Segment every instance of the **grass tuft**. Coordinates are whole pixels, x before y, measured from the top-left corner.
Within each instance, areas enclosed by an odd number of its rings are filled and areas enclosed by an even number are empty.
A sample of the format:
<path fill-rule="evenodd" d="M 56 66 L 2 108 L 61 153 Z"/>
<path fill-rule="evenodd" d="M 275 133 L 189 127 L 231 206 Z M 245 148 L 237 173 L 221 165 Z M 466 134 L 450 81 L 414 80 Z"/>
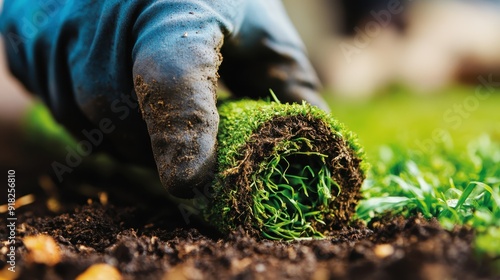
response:
<path fill-rule="evenodd" d="M 333 195 L 340 194 L 340 187 L 333 179 L 325 160 L 328 156 L 314 152 L 301 152 L 294 149 L 289 149 L 280 154 L 278 153 L 253 176 L 252 188 L 254 193 L 254 201 L 253 210 L 255 218 L 262 228 L 262 234 L 268 239 L 293 239 L 305 237 L 324 237 L 313 225 L 317 223 L 324 223 L 324 217 L 328 212 L 328 207 Z"/>

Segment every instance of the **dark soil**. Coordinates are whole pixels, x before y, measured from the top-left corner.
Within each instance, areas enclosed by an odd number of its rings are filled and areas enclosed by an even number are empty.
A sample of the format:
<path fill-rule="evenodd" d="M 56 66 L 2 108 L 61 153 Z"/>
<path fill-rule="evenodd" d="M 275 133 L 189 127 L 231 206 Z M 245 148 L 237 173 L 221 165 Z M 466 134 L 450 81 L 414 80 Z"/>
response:
<path fill-rule="evenodd" d="M 19 279 L 73 279 L 94 263 L 107 263 L 117 267 L 125 279 L 353 279 L 495 279 L 486 263 L 478 260 L 471 246 L 474 233 L 466 228 L 457 228 L 452 231 L 443 230 L 435 220 L 427 220 L 418 216 L 408 219 L 399 217 L 373 222 L 369 225 L 355 224 L 333 233 L 328 239 L 281 242 L 255 239 L 242 230 L 237 230 L 228 237 L 220 237 L 211 229 L 192 221 L 188 225 L 176 208 L 160 199 L 133 194 L 135 203 L 126 202 L 111 193 L 107 204 L 93 196 L 92 202 L 88 196 L 73 193 L 63 193 L 60 198 L 62 211 L 55 215 L 45 207 L 45 194 L 37 194 L 36 203 L 17 209 L 18 224 L 17 249 Z M 23 237 L 43 233 L 52 236 L 61 248 L 62 260 L 53 267 L 29 262 L 25 257 L 28 252 L 22 243 Z M 0 222 L 0 239 L 7 240 L 6 222 L 3 218 Z M 0 257 L 0 268 L 6 268 L 6 257 L 4 253 Z"/>

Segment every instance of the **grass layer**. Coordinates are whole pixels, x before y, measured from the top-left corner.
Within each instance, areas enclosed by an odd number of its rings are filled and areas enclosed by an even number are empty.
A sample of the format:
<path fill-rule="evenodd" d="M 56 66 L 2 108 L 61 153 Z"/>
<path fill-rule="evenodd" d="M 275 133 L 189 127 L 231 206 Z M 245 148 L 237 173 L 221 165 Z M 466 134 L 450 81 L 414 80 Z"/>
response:
<path fill-rule="evenodd" d="M 220 121 L 218 140 L 218 173 L 214 187 L 214 196 L 205 212 L 205 219 L 223 232 L 228 232 L 241 225 L 254 235 L 272 239 L 291 239 L 309 237 L 320 237 L 337 227 L 345 225 L 351 217 L 360 197 L 359 192 L 366 168 L 363 162 L 364 152 L 354 135 L 330 115 L 315 107 L 305 104 L 282 104 L 272 102 L 243 100 L 235 102 L 227 102 L 219 107 Z"/>
<path fill-rule="evenodd" d="M 497 268 L 500 269 L 500 221 L 500 143 L 492 140 L 489 136 L 485 135 L 472 142 L 465 149 L 461 151 L 454 150 L 451 143 L 441 146 L 438 151 L 421 153 L 396 145 L 388 146 L 381 148 L 378 160 L 373 166 L 363 187 L 364 199 L 357 209 L 357 217 L 368 222 L 375 218 L 388 214 L 395 215 L 400 214 L 407 217 L 420 213 L 427 218 L 435 217 L 446 228 L 451 230 L 458 225 L 464 225 L 475 229 L 476 239 L 473 244 L 478 252 L 494 261 Z"/>

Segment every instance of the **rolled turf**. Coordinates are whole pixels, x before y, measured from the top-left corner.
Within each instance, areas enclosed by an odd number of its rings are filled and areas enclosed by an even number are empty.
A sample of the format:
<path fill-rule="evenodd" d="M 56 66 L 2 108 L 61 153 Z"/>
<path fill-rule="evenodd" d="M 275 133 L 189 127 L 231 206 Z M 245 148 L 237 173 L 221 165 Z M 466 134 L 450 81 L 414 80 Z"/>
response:
<path fill-rule="evenodd" d="M 223 103 L 219 108 L 220 120 L 218 139 L 218 172 L 213 188 L 213 196 L 204 211 L 206 221 L 215 226 L 222 232 L 229 232 L 240 226 L 255 236 L 272 239 L 282 239 L 286 240 L 309 237 L 322 237 L 334 230 L 346 225 L 354 213 L 357 203 L 360 198 L 360 188 L 365 176 L 364 154 L 354 135 L 329 114 L 313 106 L 305 104 L 283 104 L 274 102 L 243 100 Z"/>

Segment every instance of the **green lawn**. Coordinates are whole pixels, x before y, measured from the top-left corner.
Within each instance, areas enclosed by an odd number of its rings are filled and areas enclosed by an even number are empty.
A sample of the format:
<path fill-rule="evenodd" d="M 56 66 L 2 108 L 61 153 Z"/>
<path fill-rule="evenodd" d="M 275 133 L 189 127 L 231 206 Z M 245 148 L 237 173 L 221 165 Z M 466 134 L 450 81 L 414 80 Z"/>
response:
<path fill-rule="evenodd" d="M 474 244 L 478 252 L 483 256 L 498 260 L 500 253 L 500 92 L 483 95 L 475 95 L 475 88 L 463 88 L 447 89 L 440 94 L 429 96 L 416 96 L 402 89 L 394 89 L 384 95 L 362 103 L 329 99 L 333 114 L 358 135 L 368 154 L 368 160 L 372 167 L 368 177 L 363 187 L 365 200 L 361 202 L 357 212 L 358 217 L 366 221 L 389 211 L 406 215 L 411 215 L 420 212 L 427 218 L 435 217 L 446 227 L 451 229 L 456 225 L 466 225 L 476 229 L 477 237 Z"/>
<path fill-rule="evenodd" d="M 329 98 L 328 101 L 332 109 L 333 115 L 343 122 L 352 130 L 357 133 L 361 141 L 370 156 L 377 155 L 380 146 L 390 144 L 402 144 L 409 148 L 422 150 L 422 147 L 430 147 L 440 143 L 440 131 L 446 131 L 457 148 L 463 148 L 467 143 L 476 139 L 481 135 L 486 133 L 496 140 L 500 140 L 500 91 L 492 94 L 482 101 L 474 95 L 474 88 L 461 88 L 451 88 L 440 93 L 428 96 L 420 96 L 412 94 L 403 89 L 394 89 L 380 97 L 373 98 L 369 101 L 359 102 L 351 102 Z"/>

